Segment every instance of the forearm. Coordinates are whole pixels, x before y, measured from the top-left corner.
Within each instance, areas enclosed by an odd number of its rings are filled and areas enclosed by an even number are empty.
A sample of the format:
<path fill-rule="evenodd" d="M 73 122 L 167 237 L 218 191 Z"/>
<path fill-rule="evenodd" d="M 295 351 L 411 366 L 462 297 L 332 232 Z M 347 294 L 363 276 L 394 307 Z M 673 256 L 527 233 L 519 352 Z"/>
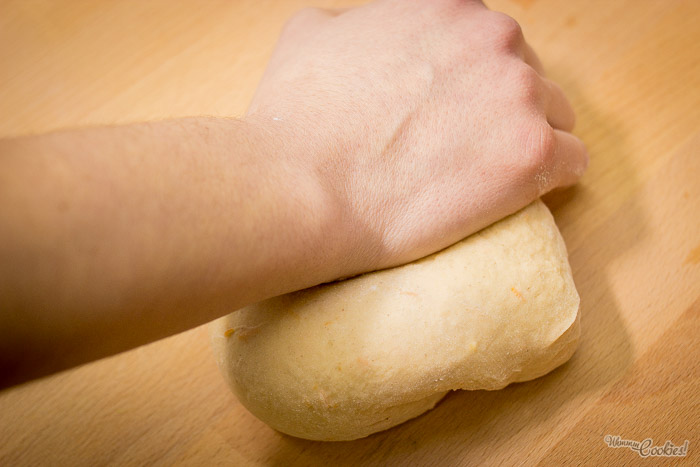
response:
<path fill-rule="evenodd" d="M 544 77 L 542 67 L 514 19 L 486 9 L 480 2 L 377 2 L 346 11 L 305 9 L 287 24 L 250 106 L 247 121 L 195 119 L 71 132 L 0 142 L 0 372 L 6 384 L 123 350 L 180 331 L 261 299 L 344 276 L 409 262 L 445 247 L 519 209 L 552 188 L 572 184 L 581 176 L 589 160 L 583 143 L 571 133 L 575 114 L 559 86 Z"/>
<path fill-rule="evenodd" d="M 114 128 L 97 128 L 0 142 L 0 346 L 4 384 L 16 382 L 136 346 L 200 324 L 251 302 L 332 279 L 345 272 L 336 268 L 334 240 L 343 241 L 341 210 L 336 209 L 312 173 L 284 148 L 300 148 L 273 131 L 239 121 L 219 119 L 188 119 Z"/>

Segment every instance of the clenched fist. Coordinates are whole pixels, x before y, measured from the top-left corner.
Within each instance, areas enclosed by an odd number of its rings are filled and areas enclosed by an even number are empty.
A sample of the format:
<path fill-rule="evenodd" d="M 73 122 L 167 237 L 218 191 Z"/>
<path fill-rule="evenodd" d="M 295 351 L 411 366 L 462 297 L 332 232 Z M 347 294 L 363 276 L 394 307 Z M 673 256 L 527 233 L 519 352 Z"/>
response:
<path fill-rule="evenodd" d="M 285 156 L 314 173 L 344 221 L 332 235 L 347 236 L 346 245 L 354 245 L 359 264 L 379 268 L 410 261 L 452 244 L 471 233 L 515 211 L 554 187 L 573 184 L 585 170 L 589 158 L 582 142 L 570 133 L 574 125 L 574 112 L 559 86 L 546 78 L 537 57 L 525 41 L 517 21 L 501 13 L 490 11 L 480 1 L 452 0 L 421 1 L 382 0 L 344 11 L 305 9 L 288 21 L 246 117 L 285 141 Z"/>

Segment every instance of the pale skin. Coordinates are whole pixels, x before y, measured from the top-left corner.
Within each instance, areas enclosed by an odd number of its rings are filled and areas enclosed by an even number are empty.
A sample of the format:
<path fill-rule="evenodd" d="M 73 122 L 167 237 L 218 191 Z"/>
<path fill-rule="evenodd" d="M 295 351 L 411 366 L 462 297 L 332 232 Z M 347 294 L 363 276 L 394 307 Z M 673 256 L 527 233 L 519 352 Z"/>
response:
<path fill-rule="evenodd" d="M 199 118 L 76 130 L 0 141 L 0 385 L 11 385 L 115 353 L 191 328 L 260 300 L 335 279 L 406 263 L 441 249 L 519 209 L 551 189 L 576 183 L 589 161 L 583 143 L 570 133 L 574 124 L 573 110 L 559 87 L 545 77 L 540 64 L 514 20 L 485 8 L 480 2 L 462 0 L 414 1 L 380 0 L 362 7 L 341 11 L 303 10 L 288 23 L 244 119 Z"/>

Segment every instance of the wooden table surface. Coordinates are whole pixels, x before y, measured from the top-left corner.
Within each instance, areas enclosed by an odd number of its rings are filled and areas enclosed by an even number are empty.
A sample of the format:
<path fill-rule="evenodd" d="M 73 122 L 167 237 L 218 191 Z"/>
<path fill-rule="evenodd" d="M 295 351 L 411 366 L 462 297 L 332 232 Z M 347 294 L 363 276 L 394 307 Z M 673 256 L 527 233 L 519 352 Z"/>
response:
<path fill-rule="evenodd" d="M 589 145 L 591 165 L 579 187 L 546 198 L 569 248 L 575 280 L 582 299 L 582 336 L 580 348 L 568 364 L 540 379 L 494 392 L 454 392 L 428 414 L 390 430 L 353 443 L 310 442 L 279 434 L 257 420 L 236 402 L 217 371 L 203 327 L 132 351 L 0 393 L 0 465 L 191 464 L 391 464 L 591 464 L 700 463 L 700 49 L 700 3 L 696 0 L 621 0 L 617 1 L 495 0 L 488 4 L 517 18 L 551 76 L 562 85 L 579 114 L 576 133 Z M 19 0 L 0 2 L 0 136 L 12 136 L 82 125 L 105 124 L 201 114 L 236 116 L 243 114 L 284 20 L 307 1 L 79 1 Z M 654 444 L 690 442 L 686 459 L 642 459 L 632 450 L 608 448 L 603 439 L 608 434 L 631 440 L 653 439 Z M 315 1 L 329 7 L 346 1 Z"/>

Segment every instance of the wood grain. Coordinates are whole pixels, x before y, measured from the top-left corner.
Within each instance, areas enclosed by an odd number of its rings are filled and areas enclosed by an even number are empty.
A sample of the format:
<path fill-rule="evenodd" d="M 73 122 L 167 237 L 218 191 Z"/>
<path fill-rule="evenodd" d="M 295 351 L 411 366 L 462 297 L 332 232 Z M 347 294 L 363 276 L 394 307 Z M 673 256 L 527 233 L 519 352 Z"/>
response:
<path fill-rule="evenodd" d="M 589 145 L 592 164 L 578 187 L 546 197 L 569 248 L 575 280 L 581 296 L 583 334 L 580 348 L 570 362 L 543 378 L 497 391 L 454 392 L 426 415 L 388 431 L 349 443 L 308 442 L 274 432 L 243 409 L 228 391 L 213 361 L 203 327 L 114 357 L 0 393 L 0 465 L 190 464 L 201 465 L 427 464 L 454 465 L 533 464 L 620 465 L 700 463 L 700 56 L 700 2 L 689 0 L 630 0 L 608 1 L 504 0 L 487 3 L 517 18 L 552 78 L 562 84 L 578 112 L 577 134 Z M 0 136 L 12 136 L 84 125 L 115 123 L 191 115 L 242 115 L 285 19 L 307 1 L 75 1 L 16 1 L 0 2 Z M 658 443 L 691 441 L 687 458 L 644 460 L 628 449 L 608 449 L 602 438 L 607 434 L 638 440 L 649 437 Z M 342 4 L 332 0 L 313 2 L 321 7 Z"/>

